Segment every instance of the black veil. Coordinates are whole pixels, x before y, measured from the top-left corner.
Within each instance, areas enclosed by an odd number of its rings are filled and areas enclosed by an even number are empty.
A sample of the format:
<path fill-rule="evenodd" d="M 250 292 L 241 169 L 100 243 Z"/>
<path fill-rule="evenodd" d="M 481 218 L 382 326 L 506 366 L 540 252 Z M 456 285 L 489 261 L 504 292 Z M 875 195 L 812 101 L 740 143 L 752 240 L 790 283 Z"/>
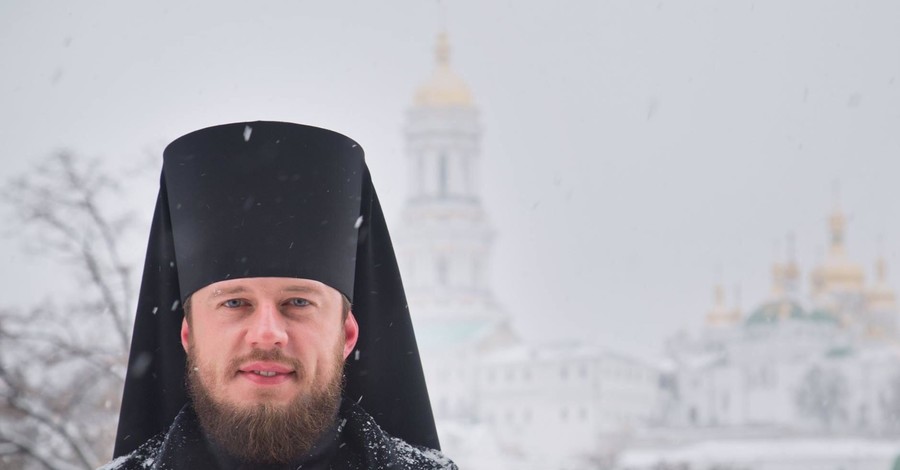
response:
<path fill-rule="evenodd" d="M 250 122 L 221 125 L 197 131 L 179 138 L 166 148 L 158 198 L 152 223 L 136 315 L 114 455 L 126 455 L 155 435 L 166 430 L 188 399 L 184 382 L 185 356 L 179 337 L 185 299 L 199 288 L 229 278 L 274 276 L 312 278 L 335 288 L 350 299 L 361 330 L 356 348 L 345 363 L 345 398 L 358 401 L 385 431 L 412 444 L 440 449 L 408 307 L 387 226 L 360 147 L 356 142 L 338 133 L 314 127 L 278 122 Z"/>

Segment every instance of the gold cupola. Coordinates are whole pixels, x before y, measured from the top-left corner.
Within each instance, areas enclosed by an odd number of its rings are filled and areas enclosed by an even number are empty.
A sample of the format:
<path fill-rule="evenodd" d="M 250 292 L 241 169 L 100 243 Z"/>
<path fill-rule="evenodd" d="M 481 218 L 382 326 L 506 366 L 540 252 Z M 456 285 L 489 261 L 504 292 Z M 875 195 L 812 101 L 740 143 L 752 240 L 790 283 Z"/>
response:
<path fill-rule="evenodd" d="M 868 289 L 866 293 L 866 300 L 867 306 L 870 311 L 892 311 L 896 309 L 896 297 L 894 292 L 888 284 L 886 277 L 886 262 L 883 256 L 880 256 L 876 263 L 876 281 L 873 286 Z"/>
<path fill-rule="evenodd" d="M 815 269 L 812 274 L 812 287 L 813 295 L 817 296 L 838 293 L 845 293 L 862 294 L 864 287 L 864 273 L 862 267 L 848 259 L 845 246 L 846 217 L 837 206 L 829 218 L 830 240 L 829 250 L 823 264 Z"/>
<path fill-rule="evenodd" d="M 728 309 L 725 304 L 724 294 L 724 290 L 721 283 L 714 288 L 714 304 L 710 311 L 706 314 L 706 322 L 709 327 L 718 327 L 731 326 L 740 322 L 740 313 L 739 309 Z"/>
<path fill-rule="evenodd" d="M 440 107 L 474 107 L 474 100 L 472 94 L 467 85 L 450 67 L 450 47 L 446 33 L 441 32 L 438 36 L 435 49 L 436 61 L 436 66 L 430 78 L 416 91 L 414 101 L 415 106 Z"/>

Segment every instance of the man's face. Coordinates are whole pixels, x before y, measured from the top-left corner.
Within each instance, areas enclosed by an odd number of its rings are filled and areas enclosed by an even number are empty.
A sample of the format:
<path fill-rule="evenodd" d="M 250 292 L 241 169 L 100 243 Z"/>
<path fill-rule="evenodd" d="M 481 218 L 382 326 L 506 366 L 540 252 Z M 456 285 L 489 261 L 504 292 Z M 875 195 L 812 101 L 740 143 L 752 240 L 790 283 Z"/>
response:
<path fill-rule="evenodd" d="M 241 409 L 250 409 L 262 404 L 279 409 L 320 389 L 326 384 L 340 379 L 341 365 L 354 347 L 358 336 L 358 326 L 352 314 L 343 319 L 342 297 L 338 291 L 317 281 L 291 278 L 246 278 L 216 282 L 197 291 L 191 296 L 191 318 L 183 320 L 181 340 L 201 383 L 214 401 Z"/>

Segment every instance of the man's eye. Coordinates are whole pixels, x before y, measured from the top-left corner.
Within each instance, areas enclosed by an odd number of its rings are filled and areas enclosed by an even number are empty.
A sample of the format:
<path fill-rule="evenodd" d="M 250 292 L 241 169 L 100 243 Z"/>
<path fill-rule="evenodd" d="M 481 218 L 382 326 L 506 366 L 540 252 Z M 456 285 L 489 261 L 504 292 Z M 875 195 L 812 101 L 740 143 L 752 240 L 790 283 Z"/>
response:
<path fill-rule="evenodd" d="M 244 305 L 243 301 L 239 299 L 230 299 L 225 301 L 222 305 L 227 308 L 236 308 L 240 307 Z"/>
<path fill-rule="evenodd" d="M 310 305 L 310 303 L 308 300 L 301 298 L 294 298 L 289 300 L 289 305 L 295 307 L 304 307 Z"/>

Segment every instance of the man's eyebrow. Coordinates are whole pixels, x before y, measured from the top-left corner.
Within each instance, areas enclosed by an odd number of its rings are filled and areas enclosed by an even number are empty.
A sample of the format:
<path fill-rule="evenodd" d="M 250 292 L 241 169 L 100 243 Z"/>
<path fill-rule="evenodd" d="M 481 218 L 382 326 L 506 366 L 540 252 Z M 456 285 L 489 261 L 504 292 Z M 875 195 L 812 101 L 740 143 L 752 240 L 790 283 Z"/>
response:
<path fill-rule="evenodd" d="M 297 285 L 293 285 L 282 288 L 282 292 L 287 293 L 297 293 L 316 294 L 320 292 L 319 290 L 313 287 Z"/>
<path fill-rule="evenodd" d="M 234 288 L 224 289 L 215 289 L 209 297 L 209 299 L 213 299 L 222 296 L 227 295 L 231 295 L 246 292 L 246 289 L 242 286 L 232 287 Z"/>

